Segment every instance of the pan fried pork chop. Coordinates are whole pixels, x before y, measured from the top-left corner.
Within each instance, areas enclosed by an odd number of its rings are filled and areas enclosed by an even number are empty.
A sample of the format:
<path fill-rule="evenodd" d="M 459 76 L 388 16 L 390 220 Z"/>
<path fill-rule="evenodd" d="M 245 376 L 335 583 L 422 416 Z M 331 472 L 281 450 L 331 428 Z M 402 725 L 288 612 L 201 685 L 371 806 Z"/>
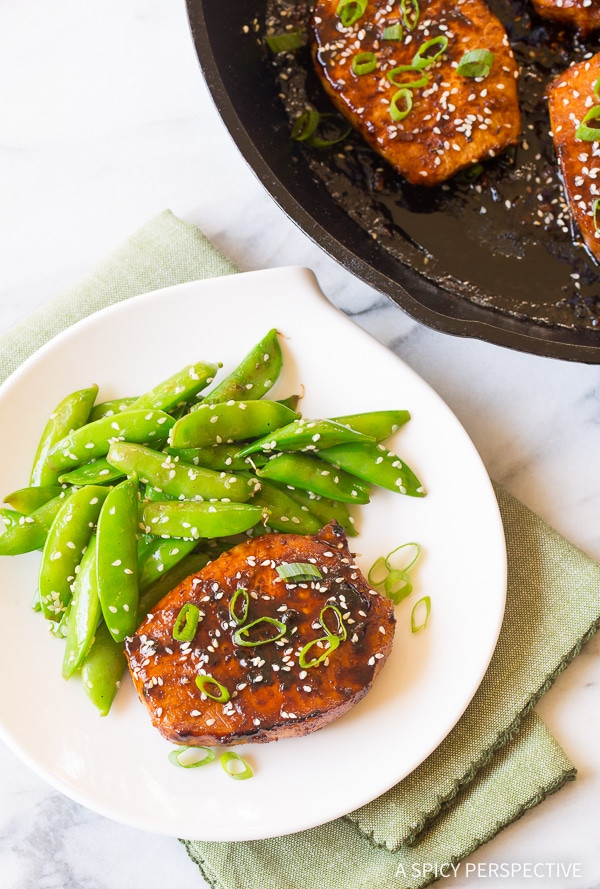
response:
<path fill-rule="evenodd" d="M 351 558 L 343 528 L 332 522 L 315 535 L 269 534 L 237 545 L 171 591 L 126 641 L 126 651 L 134 684 L 155 725 L 167 739 L 179 744 L 210 745 L 270 741 L 315 731 L 345 713 L 366 694 L 391 650 L 395 626 L 392 604 L 371 589 Z M 198 626 L 190 642 L 178 641 L 172 637 L 176 619 L 186 602 L 199 608 Z M 275 569 L 284 563 L 307 563 L 316 567 L 322 577 L 310 581 L 282 578 Z M 339 643 L 326 642 L 327 635 L 336 636 Z M 203 680 L 197 685 L 198 674 L 212 678 Z"/>
<path fill-rule="evenodd" d="M 574 221 L 579 228 L 586 245 L 594 257 L 600 261 L 600 234 L 596 229 L 596 219 L 600 218 L 600 214 L 595 213 L 596 201 L 600 199 L 600 129 L 596 141 L 586 141 L 577 137 L 576 133 L 585 115 L 598 104 L 593 88 L 600 75 L 600 53 L 591 58 L 573 65 L 551 83 L 548 89 L 548 96 L 552 134 L 562 175 L 564 189 Z M 600 122 L 597 118 L 586 124 L 592 127 Z"/>
<path fill-rule="evenodd" d="M 600 5 L 597 0 L 533 0 L 533 5 L 540 16 L 575 28 L 581 35 L 585 36 L 600 27 Z"/>
<path fill-rule="evenodd" d="M 361 18 L 349 27 L 343 26 L 336 11 L 340 0 L 317 0 L 311 22 L 311 42 L 314 65 L 325 89 L 338 109 L 361 134 L 366 141 L 412 184 L 434 186 L 481 159 L 493 157 L 518 140 L 521 127 L 516 85 L 518 70 L 504 28 L 482 0 L 419 0 L 419 20 L 413 30 L 406 27 L 399 14 L 400 6 L 381 0 L 370 0 Z M 456 71 L 465 53 L 483 49 L 491 51 L 495 57 L 486 77 L 464 76 Z M 424 73 L 428 79 L 425 85 L 411 87 L 412 108 L 402 120 L 393 120 L 390 108 L 391 100 L 404 83 L 417 83 Z M 448 42 L 442 54 L 428 67 L 418 72 L 405 71 L 395 76 L 395 84 L 388 79 L 388 72 L 400 66 L 412 66 L 416 52 L 431 39 L 435 43 L 423 51 L 425 58 L 442 49 L 445 37 Z M 371 73 L 353 74 L 353 58 L 360 53 L 372 53 L 377 65 Z M 402 39 L 383 39 L 384 29 L 395 23 L 402 25 Z M 405 110 L 405 102 L 400 101 L 400 111 Z"/>

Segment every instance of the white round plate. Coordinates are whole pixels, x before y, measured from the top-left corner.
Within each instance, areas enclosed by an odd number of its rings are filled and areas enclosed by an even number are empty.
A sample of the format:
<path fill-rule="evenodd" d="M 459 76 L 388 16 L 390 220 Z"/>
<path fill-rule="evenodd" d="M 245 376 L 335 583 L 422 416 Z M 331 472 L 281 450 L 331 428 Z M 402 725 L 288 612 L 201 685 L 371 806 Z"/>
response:
<path fill-rule="evenodd" d="M 254 768 L 254 778 L 241 782 L 230 779 L 216 762 L 197 770 L 176 769 L 166 758 L 172 746 L 157 733 L 127 677 L 108 716 L 102 719 L 89 702 L 77 677 L 65 682 L 61 676 L 63 643 L 49 633 L 41 616 L 32 609 L 40 553 L 1 559 L 0 675 L 4 676 L 0 732 L 7 744 L 40 775 L 71 798 L 105 816 L 146 831 L 192 839 L 221 841 L 259 839 L 302 830 L 341 816 L 382 794 L 419 765 L 448 734 L 477 690 L 497 642 L 505 604 L 506 560 L 502 525 L 491 483 L 472 443 L 448 407 L 411 369 L 327 302 L 310 270 L 290 268 L 236 275 L 182 285 L 130 299 L 76 324 L 37 352 L 0 389 L 3 453 L 0 465 L 0 493 L 26 486 L 39 435 L 54 406 L 68 393 L 97 382 L 101 400 L 142 393 L 190 362 L 221 361 L 224 376 L 272 326 L 282 333 L 284 370 L 271 395 L 277 398 L 304 391 L 301 407 L 304 417 L 325 417 L 385 408 L 408 408 L 412 417 L 389 444 L 419 475 L 428 492 L 421 500 L 375 489 L 371 503 L 356 510 L 359 535 L 349 541 L 365 574 L 377 557 L 408 541 L 419 541 L 424 551 L 413 573 L 414 593 L 396 608 L 397 628 L 392 654 L 369 694 L 344 717 L 312 735 L 267 744 L 238 747 Z M 425 594 L 432 599 L 428 627 L 413 635 L 410 626 L 411 605 Z"/>

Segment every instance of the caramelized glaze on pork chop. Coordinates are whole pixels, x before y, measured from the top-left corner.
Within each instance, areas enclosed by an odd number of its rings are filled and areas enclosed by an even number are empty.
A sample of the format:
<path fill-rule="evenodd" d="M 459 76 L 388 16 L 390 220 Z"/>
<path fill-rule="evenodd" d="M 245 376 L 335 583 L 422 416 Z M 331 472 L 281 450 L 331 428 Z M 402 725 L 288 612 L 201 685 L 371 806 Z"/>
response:
<path fill-rule="evenodd" d="M 370 0 L 362 17 L 350 27 L 343 27 L 337 12 L 339 0 L 317 0 L 311 22 L 311 44 L 315 67 L 325 89 L 338 109 L 382 156 L 412 184 L 432 186 L 440 183 L 479 160 L 497 155 L 520 138 L 521 119 L 517 98 L 517 67 L 503 26 L 482 0 L 420 0 L 418 22 L 412 31 L 403 24 L 399 4 Z M 433 53 L 440 49 L 445 38 L 448 42 L 445 50 L 435 62 L 425 69 L 427 84 L 411 88 L 412 109 L 401 121 L 393 121 L 390 111 L 390 101 L 404 82 L 416 82 L 424 72 L 396 74 L 396 86 L 388 80 L 387 73 L 398 66 L 411 66 L 418 50 L 429 40 L 436 41 L 428 52 Z M 465 53 L 482 49 L 492 51 L 494 58 L 489 74 L 483 78 L 466 77 L 456 72 Z M 371 73 L 354 74 L 351 61 L 357 53 L 373 53 L 377 66 Z M 384 28 L 395 23 L 402 25 L 403 35 L 401 40 L 382 39 Z"/>
<path fill-rule="evenodd" d="M 171 591 L 126 641 L 126 651 L 134 684 L 155 725 L 167 739 L 179 744 L 208 745 L 270 741 L 315 731 L 342 715 L 366 694 L 392 648 L 395 623 L 392 604 L 371 589 L 352 559 L 343 529 L 333 522 L 314 536 L 268 534 L 237 545 Z M 188 602 L 199 608 L 200 618 L 192 641 L 175 641 L 172 630 L 180 610 Z M 310 563 L 318 568 L 322 577 L 308 582 L 281 579 L 275 568 L 283 563 Z M 206 696 L 195 682 L 199 673 L 210 676 L 219 683 L 204 686 L 215 697 L 229 697 L 223 703 Z M 326 656 L 326 642 L 304 649 L 309 642 L 325 638 L 328 632 L 339 637 L 339 645 Z M 282 638 L 261 645 L 243 645 L 242 641 L 254 642 L 273 638 L 283 629 Z M 235 594 L 240 589 L 248 591 L 246 616 L 243 594 Z M 298 655 L 305 649 L 303 667 Z M 249 626 L 263 617 L 270 620 Z"/>
<path fill-rule="evenodd" d="M 597 0 L 533 0 L 533 6 L 541 17 L 573 27 L 584 36 L 600 28 L 600 5 Z"/>

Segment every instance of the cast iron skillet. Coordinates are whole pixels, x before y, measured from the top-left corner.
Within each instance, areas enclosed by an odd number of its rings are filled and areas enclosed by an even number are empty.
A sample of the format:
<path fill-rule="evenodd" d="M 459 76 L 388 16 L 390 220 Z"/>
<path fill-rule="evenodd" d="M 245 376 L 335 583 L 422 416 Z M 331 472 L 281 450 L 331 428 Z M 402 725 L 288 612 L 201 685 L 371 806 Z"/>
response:
<path fill-rule="evenodd" d="M 278 95 L 278 85 L 259 36 L 264 17 L 265 0 L 187 0 L 188 15 L 200 65 L 218 111 L 242 154 L 263 185 L 286 214 L 311 238 L 350 272 L 389 297 L 414 319 L 436 330 L 455 335 L 471 337 L 538 355 L 589 363 L 600 363 L 600 331 L 573 324 L 540 323 L 527 316 L 527 307 L 515 316 L 471 301 L 431 280 L 401 261 L 375 240 L 338 204 L 320 177 L 315 174 L 304 153 L 290 138 L 290 120 Z"/>

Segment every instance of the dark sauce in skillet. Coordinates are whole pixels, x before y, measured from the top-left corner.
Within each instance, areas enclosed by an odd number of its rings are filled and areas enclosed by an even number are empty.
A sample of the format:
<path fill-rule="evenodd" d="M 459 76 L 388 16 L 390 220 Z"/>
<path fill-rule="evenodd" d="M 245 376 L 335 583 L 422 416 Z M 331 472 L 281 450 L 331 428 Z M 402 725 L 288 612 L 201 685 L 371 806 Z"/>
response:
<path fill-rule="evenodd" d="M 411 186 L 354 132 L 339 144 L 322 150 L 299 146 L 311 168 L 341 207 L 394 257 L 453 294 L 502 313 L 548 325 L 592 330 L 600 327 L 600 268 L 584 246 L 566 205 L 551 136 L 545 92 L 547 83 L 573 63 L 600 50 L 598 35 L 581 42 L 574 32 L 538 18 L 527 0 L 488 0 L 488 4 L 504 25 L 520 68 L 519 96 L 524 128 L 520 144 L 496 159 L 484 162 L 473 182 L 466 172 L 435 188 Z M 279 92 L 291 123 L 308 103 L 324 113 L 333 110 L 312 67 L 307 45 L 294 52 L 267 56 L 278 82 Z M 288 0 L 267 0 L 266 31 L 274 34 L 292 25 L 307 29 L 311 3 Z"/>

